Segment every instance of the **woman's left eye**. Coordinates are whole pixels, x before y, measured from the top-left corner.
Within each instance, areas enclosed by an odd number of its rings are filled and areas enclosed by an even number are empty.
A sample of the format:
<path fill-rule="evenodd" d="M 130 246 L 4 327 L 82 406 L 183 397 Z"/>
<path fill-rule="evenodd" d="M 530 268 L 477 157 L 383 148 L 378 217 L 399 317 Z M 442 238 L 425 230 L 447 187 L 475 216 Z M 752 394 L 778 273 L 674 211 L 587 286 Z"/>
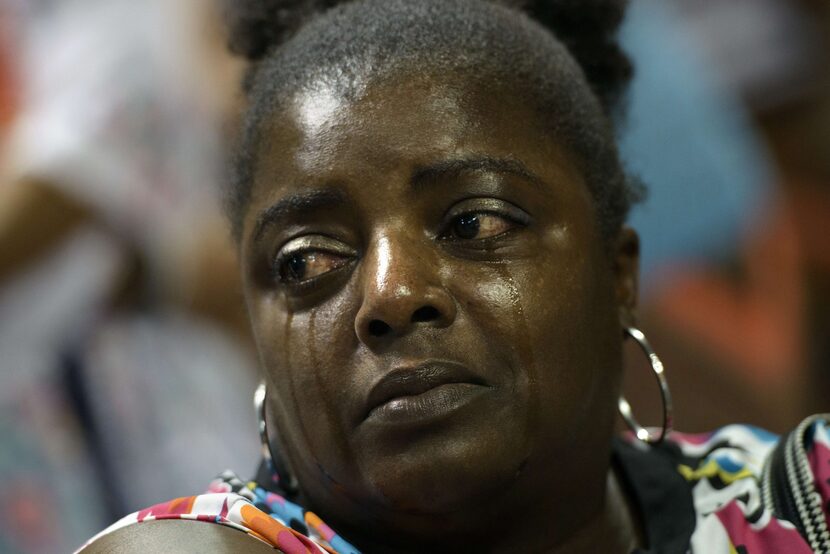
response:
<path fill-rule="evenodd" d="M 465 240 L 480 240 L 498 236 L 520 225 L 504 216 L 488 212 L 471 212 L 456 217 L 451 223 L 449 231 L 453 237 Z"/>

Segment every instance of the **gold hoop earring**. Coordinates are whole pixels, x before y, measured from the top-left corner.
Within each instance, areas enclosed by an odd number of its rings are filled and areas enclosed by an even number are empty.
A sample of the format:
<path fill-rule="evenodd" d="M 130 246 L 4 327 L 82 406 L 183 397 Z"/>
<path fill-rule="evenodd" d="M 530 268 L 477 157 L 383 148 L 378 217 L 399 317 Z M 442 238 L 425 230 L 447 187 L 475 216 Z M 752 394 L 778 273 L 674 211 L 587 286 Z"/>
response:
<path fill-rule="evenodd" d="M 289 471 L 282 457 L 272 451 L 267 429 L 266 414 L 266 400 L 267 390 L 265 382 L 261 382 L 257 387 L 254 393 L 253 401 L 257 419 L 257 426 L 259 434 L 261 446 L 261 451 L 264 462 L 275 479 L 275 484 L 282 488 L 289 498 L 295 496 L 299 491 L 299 485 L 296 479 Z"/>
<path fill-rule="evenodd" d="M 649 359 L 653 371 L 657 379 L 661 395 L 663 419 L 662 428 L 657 436 L 652 435 L 649 431 L 639 424 L 633 415 L 631 406 L 621 394 L 618 401 L 618 409 L 625 422 L 639 440 L 650 445 L 660 444 L 671 431 L 673 416 L 671 395 L 662 362 L 653 350 L 642 331 L 634 327 L 626 327 L 624 331 L 626 335 L 634 339 Z"/>

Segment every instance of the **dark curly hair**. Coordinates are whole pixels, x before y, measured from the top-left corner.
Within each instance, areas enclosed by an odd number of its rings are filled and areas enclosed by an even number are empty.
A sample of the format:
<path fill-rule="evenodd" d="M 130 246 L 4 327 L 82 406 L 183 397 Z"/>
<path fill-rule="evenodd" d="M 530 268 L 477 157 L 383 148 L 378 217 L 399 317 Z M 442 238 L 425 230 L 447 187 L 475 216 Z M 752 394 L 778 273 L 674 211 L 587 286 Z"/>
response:
<path fill-rule="evenodd" d="M 225 201 L 236 238 L 241 236 L 241 221 L 250 198 L 256 147 L 262 139 L 260 125 L 287 95 L 315 79 L 332 80 L 345 96 L 355 93 L 360 78 L 409 69 L 421 72 L 453 71 L 469 79 L 484 79 L 496 86 L 512 85 L 511 92 L 518 92 L 535 105 L 546 125 L 576 155 L 594 198 L 603 237 L 615 237 L 633 202 L 640 200 L 644 189 L 625 175 L 618 156 L 614 126 L 622 117 L 625 92 L 632 75 L 632 65 L 615 38 L 628 1 L 624 0 L 227 0 L 231 50 L 252 61 L 244 86 L 250 100 Z"/>

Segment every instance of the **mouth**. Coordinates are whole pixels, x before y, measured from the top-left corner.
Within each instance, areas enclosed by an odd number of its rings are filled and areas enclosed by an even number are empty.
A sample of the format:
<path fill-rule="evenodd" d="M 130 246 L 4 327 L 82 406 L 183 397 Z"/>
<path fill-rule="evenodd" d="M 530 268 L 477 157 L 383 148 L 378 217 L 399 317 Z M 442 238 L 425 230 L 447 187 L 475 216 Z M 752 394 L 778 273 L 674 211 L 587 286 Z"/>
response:
<path fill-rule="evenodd" d="M 371 389 L 367 399 L 364 420 L 390 424 L 419 423 L 426 423 L 445 416 L 474 400 L 477 396 L 491 388 L 486 381 L 461 364 L 445 361 L 428 361 L 417 365 L 395 368 L 378 381 Z"/>

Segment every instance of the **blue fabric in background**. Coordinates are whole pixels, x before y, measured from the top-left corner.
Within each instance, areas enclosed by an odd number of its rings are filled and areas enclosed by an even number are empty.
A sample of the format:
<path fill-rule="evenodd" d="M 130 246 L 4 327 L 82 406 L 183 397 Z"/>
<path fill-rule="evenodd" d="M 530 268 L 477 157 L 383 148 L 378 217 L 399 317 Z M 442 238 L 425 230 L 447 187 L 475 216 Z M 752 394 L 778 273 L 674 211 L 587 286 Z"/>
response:
<path fill-rule="evenodd" d="M 735 252 L 740 237 L 764 203 L 774 179 L 772 164 L 746 110 L 735 93 L 719 85 L 718 74 L 701 59 L 699 49 L 680 18 L 667 3 L 651 0 L 633 0 L 621 34 L 623 46 L 634 60 L 636 75 L 630 91 L 628 118 L 620 133 L 622 156 L 628 170 L 641 178 L 650 190 L 647 200 L 632 211 L 630 223 L 640 234 L 642 242 L 642 277 L 645 291 L 655 286 L 659 268 L 681 262 L 703 263 L 727 258 Z"/>

